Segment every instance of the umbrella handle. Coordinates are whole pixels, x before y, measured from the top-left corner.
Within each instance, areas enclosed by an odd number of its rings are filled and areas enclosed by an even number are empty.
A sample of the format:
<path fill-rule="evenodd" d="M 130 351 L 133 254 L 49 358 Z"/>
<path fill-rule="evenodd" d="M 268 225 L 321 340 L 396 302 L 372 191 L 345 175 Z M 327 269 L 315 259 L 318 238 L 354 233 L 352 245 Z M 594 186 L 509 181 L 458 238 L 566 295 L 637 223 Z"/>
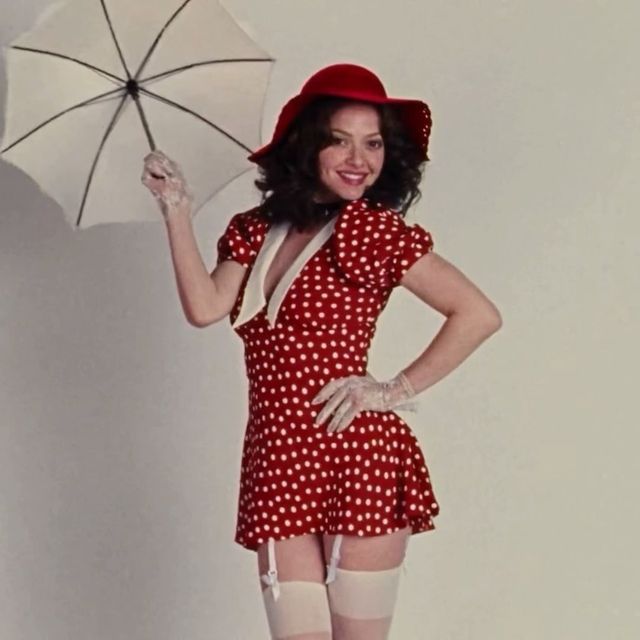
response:
<path fill-rule="evenodd" d="M 180 214 L 188 210 L 190 216 L 193 200 L 193 195 L 178 163 L 169 158 L 165 153 L 156 149 L 145 156 L 144 161 L 144 168 L 141 181 L 150 191 L 160 206 L 162 214 L 166 219 L 175 213 Z"/>

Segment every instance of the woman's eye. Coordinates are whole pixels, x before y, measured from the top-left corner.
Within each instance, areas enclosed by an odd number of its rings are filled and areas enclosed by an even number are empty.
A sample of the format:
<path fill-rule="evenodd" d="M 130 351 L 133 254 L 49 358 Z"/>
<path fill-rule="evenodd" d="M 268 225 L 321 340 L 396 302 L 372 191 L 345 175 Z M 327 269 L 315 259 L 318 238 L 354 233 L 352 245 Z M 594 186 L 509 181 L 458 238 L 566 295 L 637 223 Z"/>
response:
<path fill-rule="evenodd" d="M 374 149 L 379 149 L 383 147 L 383 142 L 380 138 L 376 140 L 372 140 L 369 142 L 369 146 Z"/>
<path fill-rule="evenodd" d="M 346 142 L 347 141 L 343 139 L 338 137 L 332 137 L 331 142 L 331 144 L 336 145 L 340 145 Z"/>

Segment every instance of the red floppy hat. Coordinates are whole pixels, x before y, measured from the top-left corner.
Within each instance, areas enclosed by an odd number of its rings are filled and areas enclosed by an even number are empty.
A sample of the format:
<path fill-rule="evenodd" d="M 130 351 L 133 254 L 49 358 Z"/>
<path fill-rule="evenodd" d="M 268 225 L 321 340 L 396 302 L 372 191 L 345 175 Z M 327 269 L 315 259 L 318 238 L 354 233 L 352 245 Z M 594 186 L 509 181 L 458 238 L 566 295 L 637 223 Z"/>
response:
<path fill-rule="evenodd" d="M 408 133 L 423 151 L 426 159 L 431 128 L 431 115 L 429 107 L 425 102 L 414 99 L 389 98 L 381 81 L 373 72 L 361 66 L 352 64 L 334 64 L 321 69 L 311 76 L 303 86 L 299 94 L 290 99 L 281 110 L 271 141 L 247 157 L 252 162 L 259 163 L 284 136 L 292 123 L 304 108 L 319 96 L 333 96 L 377 104 L 387 104 L 395 106 L 406 127 Z"/>

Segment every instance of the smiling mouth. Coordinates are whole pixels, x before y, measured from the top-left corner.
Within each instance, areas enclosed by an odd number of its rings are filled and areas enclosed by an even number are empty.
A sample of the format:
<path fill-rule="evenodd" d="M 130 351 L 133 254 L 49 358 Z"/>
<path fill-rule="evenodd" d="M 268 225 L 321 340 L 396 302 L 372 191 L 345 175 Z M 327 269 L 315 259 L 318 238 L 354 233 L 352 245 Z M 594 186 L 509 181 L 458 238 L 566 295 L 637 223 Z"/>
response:
<path fill-rule="evenodd" d="M 361 185 L 365 181 L 367 174 L 363 173 L 345 172 L 338 171 L 337 174 L 344 182 L 350 185 L 356 186 Z"/>

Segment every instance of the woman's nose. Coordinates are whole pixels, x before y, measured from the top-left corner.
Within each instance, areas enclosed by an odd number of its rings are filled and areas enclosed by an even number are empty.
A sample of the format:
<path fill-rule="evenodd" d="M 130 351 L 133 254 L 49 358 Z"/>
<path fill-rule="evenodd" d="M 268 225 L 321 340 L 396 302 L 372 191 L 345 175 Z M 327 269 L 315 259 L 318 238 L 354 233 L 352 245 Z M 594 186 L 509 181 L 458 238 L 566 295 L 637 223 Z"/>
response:
<path fill-rule="evenodd" d="M 352 145 L 349 149 L 349 153 L 348 158 L 349 163 L 355 166 L 362 166 L 364 163 L 364 158 L 361 150 L 356 145 Z"/>

